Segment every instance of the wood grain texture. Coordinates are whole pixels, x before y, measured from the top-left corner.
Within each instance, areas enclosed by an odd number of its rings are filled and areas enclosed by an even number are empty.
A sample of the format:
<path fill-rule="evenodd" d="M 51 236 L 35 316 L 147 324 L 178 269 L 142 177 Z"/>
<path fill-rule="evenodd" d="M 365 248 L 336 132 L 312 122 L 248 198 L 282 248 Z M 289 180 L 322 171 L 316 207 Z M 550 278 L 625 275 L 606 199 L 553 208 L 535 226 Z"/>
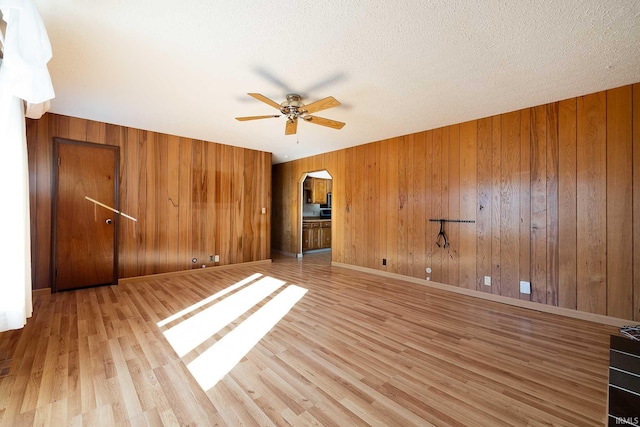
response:
<path fill-rule="evenodd" d="M 477 120 L 460 124 L 460 219 L 475 222 L 460 224 L 460 286 L 470 289 L 476 289 L 477 251 L 476 237 L 477 231 L 477 191 L 478 160 L 477 145 Z"/>
<path fill-rule="evenodd" d="M 137 223 L 121 220 L 119 235 L 119 276 L 124 277 L 188 269 L 192 268 L 191 258 L 195 257 L 206 265 L 215 265 L 209 259 L 218 249 L 234 256 L 221 256 L 220 265 L 266 259 L 270 256 L 270 215 L 259 215 L 258 202 L 270 212 L 271 176 L 271 154 L 236 148 L 243 161 L 236 166 L 228 155 L 234 147 L 53 114 L 47 114 L 40 121 L 27 120 L 32 216 L 33 285 L 35 290 L 51 287 L 50 267 L 51 255 L 51 190 L 52 138 L 59 137 L 120 147 L 120 198 L 122 211 L 138 219 Z M 219 187 L 224 193 L 221 197 L 216 191 L 218 183 L 209 177 L 224 179 L 226 184 Z M 232 211 L 237 219 L 235 228 L 230 228 Z M 245 179 L 252 182 L 250 191 L 245 191 Z M 235 205 L 231 202 L 232 194 L 239 198 Z M 245 153 L 252 160 L 245 164 Z M 214 155 L 222 151 L 221 161 Z M 248 250 L 242 244 L 249 242 Z"/>
<path fill-rule="evenodd" d="M 62 123 L 53 123 L 49 120 L 39 120 L 37 139 L 34 144 L 32 138 L 28 139 L 30 177 L 36 175 L 34 179 L 30 179 L 30 200 L 35 198 L 35 210 L 31 210 L 31 221 L 36 232 L 31 241 L 32 250 L 36 255 L 33 269 L 35 273 L 32 278 L 35 289 L 51 287 L 50 273 L 51 269 L 51 220 L 52 210 L 51 199 L 52 177 L 52 159 L 53 141 L 48 135 L 53 131 L 52 127 L 63 128 Z M 38 236 L 38 244 L 34 244 L 34 236 Z M 33 150 L 37 156 L 30 156 Z M 61 131 L 60 136 L 65 134 Z M 34 150 L 30 149 L 35 145 Z"/>
<path fill-rule="evenodd" d="M 121 157 L 121 180 L 120 184 L 121 198 L 121 210 L 125 213 L 135 218 L 139 218 L 139 206 L 138 202 L 140 195 L 139 189 L 140 187 L 136 172 L 139 164 L 139 130 L 128 128 L 124 137 L 121 141 L 120 149 Z M 140 226 L 139 222 L 127 221 L 121 221 L 119 228 L 119 277 L 131 277 L 138 274 L 138 260 L 139 256 L 138 245 L 138 237 Z M 177 204 L 177 197 L 173 199 Z"/>
<path fill-rule="evenodd" d="M 427 280 L 432 280 L 432 273 L 427 273 L 426 268 L 433 269 L 432 264 L 436 246 L 431 222 L 426 222 L 431 218 L 435 218 L 431 202 L 432 198 L 435 197 L 432 183 L 433 181 L 433 131 L 427 131 L 425 134 L 425 188 L 422 190 L 424 207 L 425 233 L 425 272 Z"/>
<path fill-rule="evenodd" d="M 352 186 L 345 186 L 345 197 L 344 201 L 345 205 L 344 211 L 344 259 L 349 261 L 351 263 L 355 263 L 355 253 L 352 238 L 354 228 L 354 219 L 355 215 L 353 207 L 354 187 Z M 353 177 L 353 167 L 355 163 L 355 149 L 347 149 L 345 153 L 345 176 Z M 297 229 L 292 229 L 293 240 L 298 240 L 298 233 L 293 234 Z M 333 208 L 332 209 L 332 222 L 335 215 Z M 339 182 L 335 182 L 333 186 L 340 186 Z M 388 238 L 385 233 L 384 240 L 386 242 Z M 301 166 L 307 171 L 308 167 Z M 386 254 L 383 255 L 386 259 Z"/>
<path fill-rule="evenodd" d="M 461 209 L 460 205 L 461 201 L 460 196 L 461 189 L 460 182 L 461 167 L 460 156 L 460 125 L 455 125 L 450 127 L 449 140 L 449 157 L 448 180 L 447 190 L 448 198 L 448 209 L 447 218 L 458 220 L 461 219 L 460 213 Z M 448 223 L 447 234 L 448 238 L 451 242 L 448 252 L 447 262 L 448 264 L 448 283 L 456 286 L 460 286 L 460 269 L 461 245 L 460 231 L 461 223 Z"/>
<path fill-rule="evenodd" d="M 607 119 L 606 128 L 607 150 L 607 186 L 606 190 L 607 204 L 606 218 L 607 232 L 607 313 L 616 317 L 630 319 L 633 315 L 631 302 L 633 298 L 633 264 L 633 234 L 629 231 L 633 229 L 632 219 L 633 211 L 632 188 L 632 167 L 633 163 L 632 142 L 632 89 L 629 85 L 624 87 L 607 91 Z"/>
<path fill-rule="evenodd" d="M 576 175 L 577 171 L 576 158 L 576 99 L 572 99 L 559 102 L 558 131 L 558 166 L 559 170 L 558 181 L 558 264 L 558 306 L 575 309 L 577 305 L 577 238 L 576 233 L 577 201 L 576 196 L 577 186 Z"/>
<path fill-rule="evenodd" d="M 443 210 L 443 197 L 442 193 L 443 181 L 442 173 L 443 155 L 443 130 L 440 128 L 433 131 L 432 177 L 431 186 L 432 184 L 431 214 L 433 219 L 444 218 L 446 213 Z M 443 274 L 444 248 L 439 247 L 435 244 L 440 228 L 440 224 L 436 222 L 430 222 L 430 230 L 429 237 L 434 243 L 431 255 L 431 263 L 432 273 L 431 280 L 445 283 Z M 441 240 L 439 244 L 444 244 Z"/>
<path fill-rule="evenodd" d="M 34 170 L 30 169 L 28 171 L 28 176 L 30 189 L 29 206 L 29 210 L 32 217 L 35 213 L 37 216 L 36 203 L 35 190 L 37 187 L 37 174 Z M 40 121 L 26 121 L 26 135 L 29 135 L 29 138 L 36 141 L 38 140 L 38 136 Z M 37 267 L 37 253 L 35 247 L 31 246 L 30 249 L 30 254 L 32 262 L 31 267 L 31 275 L 33 284 L 37 283 Z M 27 158 L 37 160 L 37 143 L 27 146 Z M 30 235 L 36 235 L 37 231 L 37 218 L 30 221 Z M 46 121 L 42 121 L 42 123 L 46 123 Z"/>
<path fill-rule="evenodd" d="M 492 116 L 492 152 L 491 175 L 491 197 L 492 201 L 491 210 L 491 288 L 491 294 L 501 294 L 501 238 L 500 234 L 501 212 L 501 190 L 500 179 L 502 162 L 501 143 L 502 131 L 502 118 L 500 115 Z"/>
<path fill-rule="evenodd" d="M 546 239 L 547 235 L 547 216 L 546 211 L 547 207 L 546 198 L 547 194 L 546 179 L 547 168 L 546 161 L 547 156 L 546 143 L 546 110 L 545 106 L 531 108 L 531 297 L 534 302 L 546 303 L 547 289 L 546 283 L 547 249 Z"/>
<path fill-rule="evenodd" d="M 364 159 L 363 178 L 364 191 L 363 192 L 363 200 L 364 206 L 369 206 L 371 209 L 364 209 L 363 212 L 364 225 L 367 229 L 363 232 L 362 239 L 364 247 L 375 247 L 376 233 L 379 227 L 376 203 L 374 197 L 377 192 L 376 187 L 380 182 L 376 180 L 377 170 L 377 150 L 363 150 Z M 371 251 L 363 251 L 363 265 L 374 269 L 376 264 L 377 251 L 373 250 Z"/>
<path fill-rule="evenodd" d="M 397 271 L 403 275 L 410 275 L 413 260 L 412 247 L 409 243 L 412 232 L 410 222 L 413 221 L 412 208 L 411 204 L 409 200 L 410 189 L 413 179 L 411 175 L 412 170 L 409 166 L 413 157 L 413 139 L 410 135 L 399 138 L 398 153 L 398 165 L 407 165 L 404 167 L 398 167 L 398 233 L 397 238 L 398 244 L 397 253 L 406 253 L 407 257 L 398 257 L 397 264 L 398 264 Z"/>
<path fill-rule="evenodd" d="M 579 310 L 605 315 L 607 308 L 607 274 L 606 245 L 607 237 L 606 219 L 607 215 L 606 178 L 606 92 L 601 92 L 577 98 L 577 186 L 577 258 L 579 262 L 577 280 L 577 306 Z"/>
<path fill-rule="evenodd" d="M 559 140 L 558 131 L 558 103 L 546 104 L 546 128 L 547 132 L 546 149 L 546 213 L 547 217 L 546 222 L 546 276 L 546 304 L 558 306 L 558 295 L 559 291 L 558 286 L 559 275 L 558 268 L 558 160 Z"/>
<path fill-rule="evenodd" d="M 440 162 L 440 214 L 436 218 L 451 218 L 449 215 L 449 168 L 451 127 L 441 128 L 442 142 Z M 448 247 L 440 249 L 441 262 L 440 266 L 441 272 L 441 277 L 439 281 L 446 283 L 450 283 L 448 263 L 451 257 L 451 243 L 455 243 L 448 240 Z M 448 234 L 452 224 L 445 224 L 445 232 Z"/>
<path fill-rule="evenodd" d="M 334 174 L 333 192 L 332 209 L 332 218 L 337 213 L 344 219 L 339 223 L 332 222 L 332 228 L 333 232 L 332 239 L 332 255 L 345 260 L 345 231 L 346 221 L 344 221 L 346 209 L 346 186 L 334 185 L 338 182 L 346 179 L 346 172 L 345 168 L 346 156 L 342 155 L 337 157 L 335 165 L 332 169 Z M 377 245 L 378 251 L 378 257 L 383 250 L 380 237 L 380 230 L 383 224 L 383 220 L 379 220 L 378 225 L 378 229 L 374 230 L 376 242 L 381 242 Z M 274 216 L 277 212 L 285 216 L 287 215 L 280 210 L 280 205 L 274 205 Z M 280 174 L 275 173 L 280 170 L 274 167 L 273 177 L 274 181 Z M 374 205 L 375 212 L 379 216 L 379 209 Z M 378 151 L 382 152 L 382 144 L 379 144 Z M 384 178 L 380 176 L 379 181 L 381 186 Z M 286 167 L 292 167 L 296 164 L 290 163 Z M 281 191 L 274 191 L 274 199 L 277 193 Z M 283 193 L 287 196 L 291 193 Z M 378 200 L 378 206 L 382 201 Z M 274 189 L 279 188 L 274 185 Z M 274 227 L 274 237 L 276 232 Z"/>
<path fill-rule="evenodd" d="M 387 223 L 386 229 L 387 233 L 386 238 L 387 244 L 385 256 L 387 259 L 387 266 L 393 271 L 397 271 L 399 254 L 398 249 L 398 239 L 399 207 L 400 203 L 399 192 L 399 178 L 397 173 L 399 154 L 399 140 L 396 138 L 388 141 L 387 150 L 387 160 L 390 167 L 387 176 L 387 197 L 386 212 L 384 216 Z M 359 191 L 357 186 L 352 196 L 355 200 Z M 351 168 L 357 169 L 358 165 L 354 163 Z M 352 216 L 358 215 L 356 212 L 351 212 Z M 354 246 L 357 252 L 362 249 Z M 352 234 L 352 241 L 355 239 Z"/>
<path fill-rule="evenodd" d="M 334 180 L 333 224 L 344 235 L 333 239 L 333 261 L 367 267 L 424 279 L 424 268 L 432 267 L 431 280 L 460 286 L 597 314 L 616 313 L 626 316 L 640 316 L 640 282 L 637 264 L 640 251 L 640 214 L 638 142 L 639 90 L 636 85 L 525 109 L 515 112 L 362 145 L 363 154 L 357 156 L 353 148 L 273 166 L 273 178 L 284 181 L 292 174 L 303 173 L 305 163 L 321 169 L 339 168 L 344 171 L 344 181 Z M 273 197 L 293 202 L 275 204 L 273 248 L 292 253 L 301 235 L 287 225 L 298 199 L 287 187 L 273 186 L 285 194 Z M 457 235 L 451 242 L 456 262 L 434 244 L 440 224 L 425 223 L 424 247 L 420 240 L 419 218 L 438 218 L 457 214 L 477 221 L 471 225 L 446 226 L 450 236 Z M 607 107 L 607 97 L 616 97 L 618 92 L 633 93 L 632 109 Z M 618 133 L 630 134 L 619 123 L 632 120 L 632 153 L 627 144 L 620 153 L 617 147 Z M 609 230 L 611 220 L 628 229 L 622 247 L 611 252 L 612 241 L 620 240 L 620 234 Z M 623 276 L 613 284 L 606 273 L 618 262 L 632 264 L 632 271 L 619 269 Z M 519 294 L 518 281 L 531 281 L 533 294 Z M 372 158 L 380 158 L 375 174 L 360 171 L 370 167 Z M 425 151 L 417 148 L 420 134 L 425 134 Z M 492 278 L 492 286 L 483 286 L 484 275 Z M 421 166 L 424 170 L 424 183 L 415 173 Z M 624 159 L 634 162 L 631 177 Z M 622 249 L 634 259 L 615 256 Z M 617 301 L 610 308 L 607 301 L 609 293 Z M 354 206 L 353 200 L 366 200 L 370 202 Z M 619 202 L 609 201 L 609 191 Z M 372 251 L 375 261 L 372 265 L 368 251 Z M 408 230 L 413 230 L 412 236 L 404 237 Z M 612 185 L 620 180 L 624 187 Z M 390 262 L 382 266 L 382 257 Z M 407 160 L 412 149 L 412 162 Z"/>
<path fill-rule="evenodd" d="M 119 164 L 119 148 L 97 144 L 80 143 L 68 140 L 54 139 L 54 155 L 56 159 L 54 180 L 55 192 L 53 226 L 55 230 L 53 265 L 52 290 L 65 290 L 108 283 L 117 284 L 117 237 L 116 233 L 118 220 L 110 210 L 89 202 L 85 197 L 89 197 L 101 204 L 119 209 L 117 176 Z"/>
<path fill-rule="evenodd" d="M 179 239 L 180 235 L 179 220 L 180 220 L 178 203 L 180 191 L 180 138 L 176 136 L 168 136 L 167 143 L 167 194 L 166 207 L 167 241 L 168 245 L 167 252 L 167 269 L 176 271 L 180 270 Z M 129 224 L 132 228 L 134 224 Z"/>
<path fill-rule="evenodd" d="M 353 207 L 355 226 L 352 235 L 352 244 L 357 248 L 362 248 L 366 240 L 365 237 L 369 230 L 365 221 L 365 214 L 366 208 L 364 187 L 366 189 L 365 176 L 365 168 L 359 167 L 354 169 L 353 177 L 355 178 L 355 185 L 362 190 L 353 194 Z M 355 149 L 355 165 L 366 165 L 366 151 L 364 146 L 357 146 Z M 366 251 L 358 250 L 355 254 L 356 263 L 360 265 L 364 264 L 366 257 Z"/>
<path fill-rule="evenodd" d="M 520 198 L 519 209 L 520 213 L 519 236 L 519 258 L 520 262 L 519 271 L 519 280 L 531 283 L 531 113 L 530 109 L 525 109 L 520 111 Z M 520 299 L 531 301 L 531 294 L 520 293 Z"/>
<path fill-rule="evenodd" d="M 13 341 L 15 347 L 9 376 L 0 379 L 0 424 L 5 425 L 331 425 L 438 425 L 568 425 L 595 426 L 604 424 L 606 416 L 609 335 L 616 332 L 614 327 L 491 302 L 398 280 L 329 266 L 326 258 L 301 262 L 291 257 L 268 264 L 230 267 L 155 278 L 129 283 L 37 297 L 34 314 L 16 340 L 13 330 L 0 334 L 0 342 Z M 234 294 L 210 302 L 159 327 L 157 323 L 256 273 L 308 289 L 304 296 L 215 386 L 203 391 L 186 365 L 240 328 L 246 320 L 283 292 L 277 290 L 180 359 L 164 334 L 187 321 L 192 321 Z M 254 280 L 237 291 L 241 292 L 258 282 Z M 574 339 L 576 330 L 580 330 L 580 340 Z"/>
<path fill-rule="evenodd" d="M 190 269 L 192 264 L 191 262 L 193 226 L 191 213 L 192 209 L 192 181 L 191 176 L 192 154 L 192 149 L 193 141 L 189 139 L 180 138 L 179 145 L 179 194 L 177 200 L 172 199 L 173 203 L 177 205 L 178 213 L 178 225 L 180 232 L 178 242 L 178 261 L 181 269 Z M 220 227 L 223 224 L 216 224 L 216 228 Z"/>
<path fill-rule="evenodd" d="M 409 275 L 415 277 L 426 277 L 426 254 L 428 242 L 427 237 L 428 218 L 425 215 L 426 202 L 424 193 L 427 167 L 426 166 L 426 133 L 423 132 L 413 135 L 413 152 L 410 161 L 413 167 L 411 175 L 410 184 L 409 204 L 412 208 L 412 213 L 410 219 L 411 223 L 411 227 L 409 235 L 410 241 L 410 247 L 412 251 L 412 270 Z"/>
<path fill-rule="evenodd" d="M 500 260 L 501 290 L 500 295 L 518 298 L 519 294 L 520 242 L 520 213 L 519 209 L 520 199 L 520 146 L 521 142 L 520 133 L 521 128 L 520 121 L 520 111 L 501 115 L 501 154 L 502 160 L 500 182 L 500 227 L 501 255 Z"/>
<path fill-rule="evenodd" d="M 486 292 L 491 292 L 491 288 L 484 285 L 484 276 L 491 276 L 491 251 L 492 247 L 491 232 L 491 221 L 492 203 L 491 192 L 492 136 L 492 118 L 478 120 L 477 136 L 478 140 L 477 159 L 478 157 L 477 182 L 478 195 L 477 200 L 477 254 L 477 289 Z"/>

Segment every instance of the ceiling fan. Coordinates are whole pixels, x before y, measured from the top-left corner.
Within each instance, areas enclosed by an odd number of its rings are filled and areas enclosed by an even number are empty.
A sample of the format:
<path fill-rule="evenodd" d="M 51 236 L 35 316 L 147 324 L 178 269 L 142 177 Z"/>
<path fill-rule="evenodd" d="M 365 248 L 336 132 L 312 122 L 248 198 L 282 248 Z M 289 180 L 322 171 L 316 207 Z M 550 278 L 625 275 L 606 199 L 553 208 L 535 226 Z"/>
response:
<path fill-rule="evenodd" d="M 311 115 L 309 114 L 337 106 L 341 103 L 331 96 L 311 103 L 306 105 L 301 102 L 302 97 L 297 94 L 288 94 L 285 101 L 279 104 L 261 94 L 255 93 L 248 93 L 248 95 L 265 103 L 279 110 L 282 115 L 267 115 L 259 116 L 239 117 L 235 118 L 240 121 L 244 121 L 279 117 L 283 115 L 287 117 L 285 132 L 285 136 L 297 133 L 297 124 L 299 119 L 312 123 L 336 129 L 341 129 L 346 123 Z"/>

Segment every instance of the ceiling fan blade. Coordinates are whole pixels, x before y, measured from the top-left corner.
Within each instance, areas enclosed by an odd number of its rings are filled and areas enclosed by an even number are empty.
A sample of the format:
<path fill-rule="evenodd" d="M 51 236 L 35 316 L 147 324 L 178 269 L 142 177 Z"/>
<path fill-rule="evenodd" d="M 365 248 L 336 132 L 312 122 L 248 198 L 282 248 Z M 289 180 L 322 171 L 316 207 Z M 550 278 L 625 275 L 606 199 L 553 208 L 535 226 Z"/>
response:
<path fill-rule="evenodd" d="M 303 109 L 308 113 L 312 113 L 341 105 L 339 101 L 337 101 L 334 97 L 330 96 L 312 103 L 304 106 Z"/>
<path fill-rule="evenodd" d="M 304 116 L 304 120 L 312 123 L 337 129 L 342 129 L 345 125 L 345 123 L 333 120 L 315 116 Z"/>
<path fill-rule="evenodd" d="M 293 120 L 287 120 L 285 131 L 285 135 L 289 135 L 294 134 L 297 132 L 297 119 Z"/>
<path fill-rule="evenodd" d="M 269 118 L 276 118 L 281 116 L 279 115 L 264 115 L 262 116 L 255 116 L 241 117 L 237 117 L 236 120 L 243 121 L 253 120 Z"/>
<path fill-rule="evenodd" d="M 256 93 L 248 93 L 248 95 L 253 97 L 279 110 L 280 110 L 281 106 L 279 104 L 263 95 Z"/>

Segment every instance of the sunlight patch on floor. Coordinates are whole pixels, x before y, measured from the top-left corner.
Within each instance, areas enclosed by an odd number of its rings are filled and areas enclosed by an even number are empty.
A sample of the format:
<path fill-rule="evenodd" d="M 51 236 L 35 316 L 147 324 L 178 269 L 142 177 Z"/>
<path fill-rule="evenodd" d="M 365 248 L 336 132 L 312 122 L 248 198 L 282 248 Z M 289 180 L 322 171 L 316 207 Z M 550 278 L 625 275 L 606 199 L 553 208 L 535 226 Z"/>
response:
<path fill-rule="evenodd" d="M 250 316 L 238 326 L 188 364 L 188 368 L 204 391 L 211 389 L 221 379 L 279 322 L 304 295 L 308 290 L 295 285 L 290 285 Z"/>
<path fill-rule="evenodd" d="M 252 275 L 220 291 L 188 307 L 176 313 L 157 323 L 157 327 L 161 327 L 215 300 L 253 281 L 262 276 L 259 272 Z"/>
<path fill-rule="evenodd" d="M 246 312 L 284 285 L 285 281 L 266 276 L 187 319 L 164 332 L 166 338 L 180 357 L 184 356 Z"/>

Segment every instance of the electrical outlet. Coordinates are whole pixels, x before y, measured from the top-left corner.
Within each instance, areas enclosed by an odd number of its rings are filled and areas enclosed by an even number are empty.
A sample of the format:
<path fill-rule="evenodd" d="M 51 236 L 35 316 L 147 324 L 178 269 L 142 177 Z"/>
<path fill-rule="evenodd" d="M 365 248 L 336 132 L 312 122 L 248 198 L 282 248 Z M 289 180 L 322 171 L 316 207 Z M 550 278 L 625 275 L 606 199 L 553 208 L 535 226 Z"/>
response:
<path fill-rule="evenodd" d="M 386 258 L 383 258 L 382 261 L 382 265 L 385 266 L 387 265 L 387 261 Z"/>
<path fill-rule="evenodd" d="M 491 277 L 489 276 L 484 276 L 484 285 L 487 286 L 491 286 Z"/>
<path fill-rule="evenodd" d="M 210 255 L 209 260 L 210 262 L 214 262 L 214 255 Z"/>
<path fill-rule="evenodd" d="M 263 214 L 266 214 L 266 209 L 264 206 L 261 210 L 262 215 Z"/>
<path fill-rule="evenodd" d="M 524 281 L 520 281 L 520 293 L 525 294 L 531 294 L 531 286 L 530 282 Z"/>
<path fill-rule="evenodd" d="M 214 258 L 214 262 L 220 262 L 220 257 L 219 255 L 215 255 Z"/>

